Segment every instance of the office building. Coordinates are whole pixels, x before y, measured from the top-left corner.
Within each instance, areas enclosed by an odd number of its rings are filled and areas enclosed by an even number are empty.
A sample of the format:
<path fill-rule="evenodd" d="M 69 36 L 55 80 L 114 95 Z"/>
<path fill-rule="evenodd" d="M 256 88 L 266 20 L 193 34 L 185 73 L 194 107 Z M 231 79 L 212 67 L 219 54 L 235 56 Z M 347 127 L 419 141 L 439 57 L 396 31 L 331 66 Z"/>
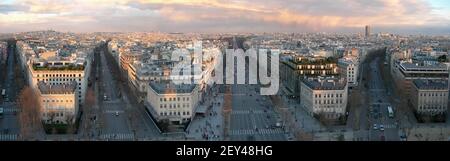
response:
<path fill-rule="evenodd" d="M 365 28 L 365 37 L 367 38 L 371 36 L 371 27 L 368 25 L 366 25 Z"/>

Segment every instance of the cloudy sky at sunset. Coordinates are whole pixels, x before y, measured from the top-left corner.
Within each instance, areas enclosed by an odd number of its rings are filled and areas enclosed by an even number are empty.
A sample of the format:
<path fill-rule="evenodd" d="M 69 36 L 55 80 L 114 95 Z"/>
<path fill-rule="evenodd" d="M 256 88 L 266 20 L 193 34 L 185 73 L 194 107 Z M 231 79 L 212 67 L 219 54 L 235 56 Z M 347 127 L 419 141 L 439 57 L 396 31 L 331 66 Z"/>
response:
<path fill-rule="evenodd" d="M 366 24 L 373 26 L 375 32 L 420 33 L 450 33 L 450 0 L 444 0 L 0 0 L 0 32 L 14 32 L 51 29 L 62 31 L 82 32 L 105 31 L 121 31 L 128 32 L 137 31 L 190 32 L 323 32 L 360 32 Z"/>

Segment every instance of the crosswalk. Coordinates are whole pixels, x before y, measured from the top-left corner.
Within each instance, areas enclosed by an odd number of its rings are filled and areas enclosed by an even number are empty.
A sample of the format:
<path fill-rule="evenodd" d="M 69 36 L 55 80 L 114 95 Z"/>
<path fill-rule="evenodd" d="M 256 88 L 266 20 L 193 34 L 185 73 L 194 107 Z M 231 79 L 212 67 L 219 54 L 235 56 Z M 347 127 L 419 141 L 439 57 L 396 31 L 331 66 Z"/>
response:
<path fill-rule="evenodd" d="M 386 129 L 394 129 L 398 127 L 394 124 L 383 124 L 385 130 Z M 377 125 L 378 129 L 380 128 L 380 125 Z M 374 127 L 372 126 L 371 126 L 372 128 Z"/>
<path fill-rule="evenodd" d="M 236 111 L 232 111 L 232 114 L 251 114 L 249 113 L 256 114 L 260 114 L 265 113 L 263 111 L 259 110 L 254 111 L 250 112 L 250 110 L 238 110 Z"/>
<path fill-rule="evenodd" d="M 134 140 L 134 135 L 131 133 L 118 133 L 114 134 L 110 133 L 112 134 L 104 134 L 100 135 L 100 139 L 102 140 L 117 141 L 130 141 Z"/>
<path fill-rule="evenodd" d="M 21 110 L 18 108 L 5 108 L 2 110 L 6 113 L 18 112 Z"/>
<path fill-rule="evenodd" d="M 387 129 L 396 128 L 396 125 L 392 124 L 387 124 L 383 126 L 385 127 L 383 128 Z"/>
<path fill-rule="evenodd" d="M 241 130 L 232 130 L 230 131 L 230 135 L 246 135 L 263 134 L 279 134 L 284 133 L 282 129 L 259 129 L 258 131 L 251 129 L 245 129 Z"/>
<path fill-rule="evenodd" d="M 18 139 L 18 135 L 16 134 L 0 134 L 0 141 L 16 141 Z"/>

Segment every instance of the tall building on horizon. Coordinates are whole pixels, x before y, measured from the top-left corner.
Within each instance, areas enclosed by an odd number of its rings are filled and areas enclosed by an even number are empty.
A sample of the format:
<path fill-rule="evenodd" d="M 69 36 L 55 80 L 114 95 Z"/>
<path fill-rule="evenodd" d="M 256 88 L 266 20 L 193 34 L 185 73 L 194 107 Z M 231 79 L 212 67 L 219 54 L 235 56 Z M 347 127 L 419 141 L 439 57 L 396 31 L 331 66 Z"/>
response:
<path fill-rule="evenodd" d="M 366 25 L 365 28 L 365 35 L 366 39 L 368 37 L 370 37 L 371 31 L 371 29 L 369 25 Z"/>

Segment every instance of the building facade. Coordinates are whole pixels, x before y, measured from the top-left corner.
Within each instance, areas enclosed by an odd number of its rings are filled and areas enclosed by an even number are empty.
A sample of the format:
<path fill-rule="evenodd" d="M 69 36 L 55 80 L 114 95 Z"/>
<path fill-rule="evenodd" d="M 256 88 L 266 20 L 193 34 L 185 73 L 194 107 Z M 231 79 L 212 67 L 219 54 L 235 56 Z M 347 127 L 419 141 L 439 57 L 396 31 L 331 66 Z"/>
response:
<path fill-rule="evenodd" d="M 90 66 L 88 61 L 80 61 L 77 63 L 73 61 L 33 61 L 29 66 L 29 84 L 36 88 L 38 84 L 38 82 L 42 81 L 51 85 L 57 85 L 70 84 L 75 81 L 77 85 L 76 93 L 77 91 L 77 101 L 79 102 L 79 106 L 83 104 L 85 99 L 85 94 L 87 90 L 88 86 L 88 80 L 89 74 L 85 74 L 90 72 Z"/>
<path fill-rule="evenodd" d="M 391 71 L 397 87 L 401 90 L 402 95 L 409 99 L 411 92 L 414 80 L 421 79 L 448 79 L 449 73 L 446 65 L 438 62 L 432 62 L 434 61 L 427 62 L 397 61 L 394 65 L 394 69 Z"/>
<path fill-rule="evenodd" d="M 301 79 L 307 78 L 307 77 L 328 76 L 338 75 L 337 59 L 331 58 L 320 57 L 300 56 L 297 55 L 292 57 L 293 58 L 281 62 L 280 67 L 280 75 L 284 88 L 290 93 L 294 96 L 300 96 L 300 86 L 299 86 Z"/>
<path fill-rule="evenodd" d="M 423 115 L 435 116 L 436 115 L 446 114 L 448 106 L 448 92 L 449 94 L 448 85 L 448 80 L 413 80 L 413 88 L 411 96 L 411 102 L 413 106 L 414 111 L 418 114 Z"/>
<path fill-rule="evenodd" d="M 358 74 L 359 65 L 356 60 L 349 58 L 340 58 L 338 62 L 338 68 L 339 66 L 341 76 L 346 78 L 348 83 L 350 87 L 354 87 L 358 85 Z"/>
<path fill-rule="evenodd" d="M 368 25 L 366 25 L 365 28 L 365 37 L 367 38 L 371 36 L 371 27 Z"/>
<path fill-rule="evenodd" d="M 79 111 L 78 102 L 77 84 L 74 80 L 72 83 L 62 84 L 58 84 L 54 85 L 41 81 L 37 83 L 38 91 L 40 98 L 42 120 L 46 123 L 55 123 L 60 124 L 60 123 L 64 124 L 69 122 L 74 123 L 78 112 Z"/>
<path fill-rule="evenodd" d="M 190 121 L 194 117 L 196 108 L 201 98 L 201 94 L 199 91 L 199 86 L 195 84 L 188 84 L 178 85 L 171 83 L 166 82 L 162 83 L 151 82 L 148 89 L 146 102 L 147 108 L 155 119 L 159 121 L 166 119 L 174 123 L 181 124 Z"/>
<path fill-rule="evenodd" d="M 308 111 L 310 115 L 323 116 L 328 119 L 337 119 L 345 115 L 347 106 L 348 88 L 348 84 L 344 78 L 312 78 L 308 79 L 301 80 L 301 107 Z"/>

